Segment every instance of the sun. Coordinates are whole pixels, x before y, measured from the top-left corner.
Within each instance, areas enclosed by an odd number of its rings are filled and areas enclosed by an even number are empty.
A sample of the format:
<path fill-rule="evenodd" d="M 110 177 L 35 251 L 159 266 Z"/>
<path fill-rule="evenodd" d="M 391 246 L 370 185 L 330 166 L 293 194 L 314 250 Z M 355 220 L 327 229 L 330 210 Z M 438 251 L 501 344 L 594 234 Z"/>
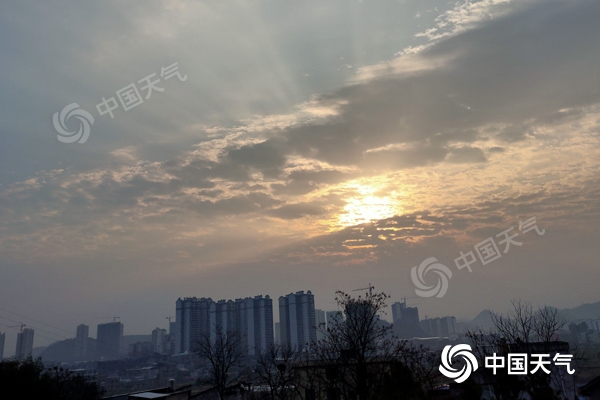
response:
<path fill-rule="evenodd" d="M 344 227 L 351 226 L 391 217 L 398 214 L 400 210 L 399 204 L 395 201 L 393 196 L 379 196 L 374 194 L 377 190 L 372 187 L 361 185 L 356 188 L 356 194 L 346 200 L 346 204 L 338 217 L 338 223 Z"/>

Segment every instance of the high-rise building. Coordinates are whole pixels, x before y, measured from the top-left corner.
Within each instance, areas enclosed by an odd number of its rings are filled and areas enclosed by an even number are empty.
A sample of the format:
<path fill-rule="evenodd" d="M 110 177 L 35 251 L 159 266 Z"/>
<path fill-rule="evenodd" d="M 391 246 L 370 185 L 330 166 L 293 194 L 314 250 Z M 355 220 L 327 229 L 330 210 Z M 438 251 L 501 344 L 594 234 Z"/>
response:
<path fill-rule="evenodd" d="M 440 318 L 440 336 L 443 337 L 447 337 L 451 336 L 456 335 L 456 318 L 453 316 L 448 316 Z"/>
<path fill-rule="evenodd" d="M 405 301 L 403 302 L 397 302 L 392 304 L 393 326 L 393 330 L 396 335 L 401 338 L 407 338 L 420 337 L 424 336 L 423 330 L 421 328 L 419 320 L 418 307 L 407 307 Z"/>
<path fill-rule="evenodd" d="M 26 328 L 17 334 L 17 340 L 16 350 L 15 354 L 16 358 L 25 358 L 31 355 L 33 346 L 34 334 L 34 329 Z"/>
<path fill-rule="evenodd" d="M 257 297 L 232 300 L 222 300 L 215 302 L 209 298 L 192 298 L 178 299 L 176 303 L 177 312 L 176 329 L 176 353 L 193 352 L 195 344 L 204 337 L 209 337 L 214 340 L 218 332 L 236 331 L 242 336 L 243 344 L 250 356 L 264 350 L 274 342 L 273 327 L 273 312 L 272 299 L 268 296 L 255 296 Z"/>
<path fill-rule="evenodd" d="M 3 358 L 4 349 L 5 339 L 5 333 L 0 333 L 0 362 Z"/>
<path fill-rule="evenodd" d="M 241 322 L 239 318 L 236 318 L 239 310 L 243 309 L 243 301 L 239 300 L 234 301 L 232 300 L 220 300 L 215 303 L 214 320 L 214 327 L 220 329 L 224 332 L 231 331 L 244 331 L 243 327 L 239 326 Z M 212 324 L 210 328 L 213 328 Z M 214 335 L 217 332 L 213 332 Z"/>
<path fill-rule="evenodd" d="M 122 322 L 111 322 L 113 323 L 98 324 L 97 329 L 97 356 L 101 359 L 107 360 L 110 359 L 117 359 L 121 357 L 121 350 L 124 328 Z"/>
<path fill-rule="evenodd" d="M 272 299 L 268 296 L 256 296 L 253 298 L 248 298 L 244 299 L 245 303 L 245 308 L 244 315 L 240 315 L 242 323 L 240 324 L 241 328 L 246 328 L 245 335 L 247 339 L 248 355 L 255 355 L 265 350 L 274 343 L 273 320 L 273 308 Z"/>
<path fill-rule="evenodd" d="M 326 328 L 326 322 L 325 313 L 323 310 L 317 309 L 315 311 L 315 317 L 317 329 L 317 341 L 323 340 L 325 336 L 324 332 Z"/>
<path fill-rule="evenodd" d="M 280 322 L 276 322 L 275 324 L 274 339 L 274 340 L 276 344 L 280 344 L 281 343 L 280 326 Z"/>
<path fill-rule="evenodd" d="M 171 322 L 169 319 L 169 333 L 167 339 L 167 345 L 166 350 L 168 354 L 173 354 L 176 352 L 175 349 L 175 343 L 177 335 L 176 336 L 177 328 L 177 323 L 175 322 Z"/>
<path fill-rule="evenodd" d="M 305 294 L 303 290 L 299 292 L 279 297 L 280 332 L 282 344 L 291 346 L 300 349 L 304 349 L 307 345 L 316 341 L 316 323 L 314 301 L 314 297 L 310 290 Z"/>
<path fill-rule="evenodd" d="M 166 353 L 167 336 L 166 329 L 162 329 L 157 327 L 152 332 L 152 352 L 162 354 Z"/>
<path fill-rule="evenodd" d="M 81 324 L 77 326 L 75 342 L 77 357 L 81 360 L 86 359 L 87 355 L 87 349 L 89 333 L 89 325 Z"/>
<path fill-rule="evenodd" d="M 209 335 L 211 326 L 215 326 L 216 306 L 211 298 L 200 298 L 193 297 L 181 299 L 180 297 L 176 302 L 176 321 L 175 344 L 175 353 L 184 353 L 192 351 L 194 347 L 202 337 Z"/>
<path fill-rule="evenodd" d="M 421 327 L 427 336 L 434 337 L 447 337 L 451 336 L 456 335 L 456 318 L 452 316 L 436 318 L 422 320 L 420 323 Z"/>

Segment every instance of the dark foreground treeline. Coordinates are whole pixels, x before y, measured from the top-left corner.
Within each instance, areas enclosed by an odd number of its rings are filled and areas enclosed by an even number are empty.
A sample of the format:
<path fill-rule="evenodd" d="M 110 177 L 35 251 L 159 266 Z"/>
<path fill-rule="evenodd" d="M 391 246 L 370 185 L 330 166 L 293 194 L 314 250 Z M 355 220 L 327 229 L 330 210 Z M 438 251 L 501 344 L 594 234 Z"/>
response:
<path fill-rule="evenodd" d="M 58 367 L 46 369 L 40 360 L 35 360 L 29 358 L 20 360 L 7 360 L 0 362 L 0 387 L 2 392 L 0 398 L 59 400 L 96 400 L 102 398 L 102 392 L 95 383 L 81 376 Z"/>

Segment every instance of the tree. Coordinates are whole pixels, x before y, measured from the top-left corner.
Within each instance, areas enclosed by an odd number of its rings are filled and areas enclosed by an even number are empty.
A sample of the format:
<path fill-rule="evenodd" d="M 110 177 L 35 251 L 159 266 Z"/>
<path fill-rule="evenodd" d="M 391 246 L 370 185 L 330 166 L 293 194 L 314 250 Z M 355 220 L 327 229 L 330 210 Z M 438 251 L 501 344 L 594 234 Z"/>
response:
<path fill-rule="evenodd" d="M 84 377 L 58 367 L 46 369 L 40 359 L 27 358 L 22 360 L 9 360 L 0 362 L 0 386 L 6 391 L 11 388 L 13 393 L 18 393 L 18 398 L 42 398 L 52 400 L 100 400 L 103 396 L 103 391 L 93 382 Z"/>
<path fill-rule="evenodd" d="M 289 345 L 273 344 L 258 354 L 257 361 L 256 372 L 261 380 L 269 386 L 270 390 L 267 396 L 271 399 L 278 399 L 285 400 L 295 398 L 295 393 L 297 393 L 300 379 L 300 372 L 295 366 L 299 362 L 300 354 L 295 348 Z"/>
<path fill-rule="evenodd" d="M 534 309 L 530 303 L 514 299 L 511 303 L 513 308 L 505 315 L 492 312 L 491 316 L 494 327 L 489 333 L 481 329 L 466 331 L 466 337 L 474 344 L 476 354 L 481 361 L 485 360 L 485 356 L 495 352 L 505 355 L 510 352 L 525 353 L 551 353 L 555 347 L 559 345 L 557 332 L 565 326 L 565 322 L 559 317 L 556 309 L 545 307 Z M 501 369 L 498 374 L 492 375 L 487 369 L 482 371 L 485 375 L 486 380 L 493 389 L 498 400 L 518 398 L 525 391 L 531 399 L 559 399 L 561 395 L 565 397 L 565 393 L 561 394 L 559 388 L 563 388 L 564 370 L 555 370 L 548 375 L 539 370 L 536 374 L 529 374 L 521 376 L 515 375 L 508 375 L 506 369 Z"/>
<path fill-rule="evenodd" d="M 509 343 L 521 343 L 528 347 L 531 342 L 544 343 L 548 344 L 556 340 L 556 333 L 565 326 L 565 321 L 559 318 L 556 309 L 545 307 L 540 307 L 535 311 L 530 303 L 519 300 L 515 300 L 511 302 L 513 308 L 505 315 L 492 312 L 491 316 L 496 332 Z"/>
<path fill-rule="evenodd" d="M 322 326 L 318 328 L 324 334 L 324 339 L 314 344 L 312 348 L 324 372 L 321 376 L 328 391 L 342 391 L 345 398 L 356 398 L 363 400 L 371 398 L 389 373 L 391 362 L 396 359 L 405 345 L 392 337 L 392 327 L 383 323 L 380 319 L 379 314 L 383 313 L 389 296 L 384 293 L 368 293 L 363 297 L 355 298 L 339 290 L 336 294 L 336 301 L 342 311 L 326 329 Z"/>
<path fill-rule="evenodd" d="M 203 335 L 196 345 L 195 352 L 199 357 L 207 361 L 207 367 L 208 377 L 207 382 L 217 389 L 220 399 L 224 399 L 227 387 L 233 383 L 237 377 L 234 373 L 235 368 L 239 368 L 243 366 L 247 354 L 247 350 L 243 336 L 236 331 L 225 331 L 218 325 L 214 339 L 208 334 Z"/>
<path fill-rule="evenodd" d="M 390 364 L 390 370 L 385 376 L 382 383 L 377 389 L 374 399 L 379 400 L 424 400 L 426 396 L 422 386 L 415 378 L 411 370 L 404 364 L 396 361 L 395 361 Z"/>
<path fill-rule="evenodd" d="M 440 351 L 434 351 L 422 345 L 417 346 L 413 345 L 406 345 L 398 355 L 399 360 L 411 371 L 415 380 L 424 388 L 428 390 L 433 390 L 440 382 L 441 375 L 439 371 L 440 359 Z"/>

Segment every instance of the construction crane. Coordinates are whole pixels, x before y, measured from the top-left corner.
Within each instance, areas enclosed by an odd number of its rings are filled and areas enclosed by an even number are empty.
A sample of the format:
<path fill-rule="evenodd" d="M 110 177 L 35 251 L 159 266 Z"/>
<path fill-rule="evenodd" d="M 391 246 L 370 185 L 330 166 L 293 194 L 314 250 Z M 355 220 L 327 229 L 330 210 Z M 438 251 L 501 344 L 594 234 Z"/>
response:
<path fill-rule="evenodd" d="M 20 325 L 12 326 L 7 327 L 10 328 L 20 328 L 20 332 L 22 333 L 23 332 L 23 328 L 27 326 L 26 324 L 22 323 Z"/>
<path fill-rule="evenodd" d="M 365 290 L 369 290 L 369 295 L 372 295 L 372 290 L 374 289 L 374 285 L 373 287 L 369 282 L 369 286 L 365 288 L 362 288 L 353 290 L 354 292 L 357 291 Z"/>

